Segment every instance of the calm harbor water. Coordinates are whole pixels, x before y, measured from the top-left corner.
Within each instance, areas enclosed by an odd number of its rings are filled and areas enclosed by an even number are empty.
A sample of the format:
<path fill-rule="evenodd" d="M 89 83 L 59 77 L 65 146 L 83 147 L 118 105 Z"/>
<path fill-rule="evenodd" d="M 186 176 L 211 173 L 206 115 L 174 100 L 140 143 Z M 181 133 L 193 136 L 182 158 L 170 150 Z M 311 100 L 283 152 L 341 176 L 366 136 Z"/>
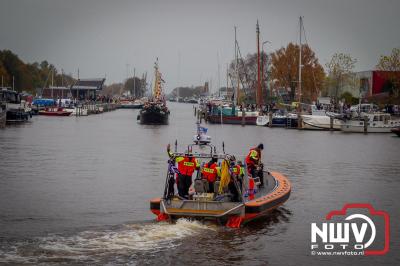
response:
<path fill-rule="evenodd" d="M 381 265 L 385 264 L 400 265 L 399 245 L 400 237 L 399 216 L 400 168 L 400 138 L 387 134 L 347 134 L 340 132 L 318 132 L 223 125 L 207 125 L 214 144 L 220 147 L 224 140 L 227 152 L 243 157 L 250 147 L 263 141 L 265 147 L 263 158 L 268 168 L 284 173 L 292 182 L 292 194 L 289 200 L 266 219 L 249 224 L 243 228 L 236 230 L 181 219 L 175 224 L 157 223 L 149 209 L 149 199 L 160 196 L 163 190 L 167 158 L 165 147 L 177 139 L 181 148 L 191 141 L 196 128 L 192 105 L 171 103 L 170 126 L 144 126 L 136 123 L 137 110 L 122 110 L 85 117 L 35 117 L 29 123 L 0 130 L 0 264 L 59 264 L 113 264 L 150 265 L 170 264 L 223 265 L 307 265 L 312 264 Z M 364 202 L 373 204 L 376 209 L 383 209 L 391 214 L 391 250 L 387 255 L 378 257 L 319 257 L 310 255 L 310 222 L 321 222 L 327 213 L 350 202 Z"/>

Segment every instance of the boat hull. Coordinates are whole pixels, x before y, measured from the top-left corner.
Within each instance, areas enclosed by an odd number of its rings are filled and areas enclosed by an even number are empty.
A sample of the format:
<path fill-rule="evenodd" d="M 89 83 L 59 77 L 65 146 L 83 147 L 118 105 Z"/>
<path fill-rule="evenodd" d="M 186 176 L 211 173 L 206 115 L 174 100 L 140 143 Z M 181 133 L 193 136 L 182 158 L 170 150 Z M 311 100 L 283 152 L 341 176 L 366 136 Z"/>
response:
<path fill-rule="evenodd" d="M 294 117 L 273 117 L 272 120 L 272 124 L 270 125 L 269 117 L 267 116 L 258 116 L 256 122 L 258 126 L 265 126 L 280 127 L 293 128 L 297 128 L 298 126 L 298 119 Z"/>
<path fill-rule="evenodd" d="M 235 124 L 239 125 L 243 124 L 243 117 L 237 116 L 222 116 L 222 123 L 225 124 Z M 221 116 L 219 115 L 209 115 L 207 119 L 207 121 L 213 124 L 221 124 Z M 256 124 L 257 118 L 257 116 L 245 116 L 244 119 L 244 124 L 247 125 L 258 125 Z"/>
<path fill-rule="evenodd" d="M 120 107 L 122 109 L 141 109 L 143 108 L 143 104 L 121 104 Z"/>
<path fill-rule="evenodd" d="M 328 116 L 305 115 L 304 115 L 302 115 L 302 127 L 303 129 L 316 130 L 330 130 L 330 119 L 332 119 Z M 333 121 L 333 130 L 341 130 L 342 121 L 335 119 Z"/>
<path fill-rule="evenodd" d="M 269 117 L 264 115 L 265 116 L 258 116 L 256 121 L 256 125 L 259 126 L 267 126 L 269 122 Z"/>
<path fill-rule="evenodd" d="M 1 111 L 0 114 L 0 128 L 4 128 L 6 125 L 6 112 Z"/>
<path fill-rule="evenodd" d="M 78 107 L 74 108 L 66 108 L 65 111 L 71 112 L 71 115 L 74 116 L 88 116 L 88 109 L 84 108 L 81 108 Z"/>
<path fill-rule="evenodd" d="M 39 115 L 50 116 L 69 116 L 73 113 L 72 112 L 66 111 L 54 111 L 56 112 L 48 111 L 39 111 Z"/>
<path fill-rule="evenodd" d="M 273 117 L 272 120 L 272 127 L 282 127 L 293 128 L 297 128 L 298 126 L 298 120 L 297 118 L 281 117 Z M 266 125 L 269 126 L 269 123 Z"/>
<path fill-rule="evenodd" d="M 140 124 L 160 125 L 167 125 L 169 122 L 169 113 L 165 112 L 151 111 L 152 110 L 148 111 L 143 110 L 139 115 Z"/>
<path fill-rule="evenodd" d="M 391 133 L 392 129 L 400 127 L 400 120 L 391 118 L 390 114 L 377 112 L 371 113 L 362 113 L 359 115 L 359 119 L 346 120 L 341 126 L 341 130 L 345 132 L 364 133 Z"/>
<path fill-rule="evenodd" d="M 159 198 L 152 199 L 150 202 L 150 209 L 157 216 L 159 220 L 167 218 L 167 219 L 188 218 L 208 219 L 209 220 L 213 219 L 230 227 L 237 227 L 258 218 L 265 216 L 289 199 L 291 191 L 291 186 L 289 180 L 283 175 L 277 172 L 271 172 L 270 178 L 267 183 L 269 188 L 268 193 L 262 193 L 260 188 L 261 194 L 244 202 L 221 202 L 215 201 L 177 200 L 166 200 Z M 234 226 L 231 226 L 233 220 L 237 221 Z"/>
<path fill-rule="evenodd" d="M 391 132 L 395 133 L 396 135 L 400 137 L 400 127 L 398 128 L 391 129 Z"/>
<path fill-rule="evenodd" d="M 19 109 L 10 109 L 12 110 L 7 110 L 6 115 L 6 122 L 9 123 L 19 123 L 28 121 L 30 116 L 31 116 L 30 113 L 23 111 L 25 110 Z"/>
<path fill-rule="evenodd" d="M 389 125 L 385 126 L 379 125 L 380 126 L 368 125 L 367 127 L 365 132 L 365 130 L 363 121 L 350 121 L 341 125 L 341 129 L 343 132 L 356 133 L 391 133 L 393 128 L 394 129 L 399 125 Z"/>

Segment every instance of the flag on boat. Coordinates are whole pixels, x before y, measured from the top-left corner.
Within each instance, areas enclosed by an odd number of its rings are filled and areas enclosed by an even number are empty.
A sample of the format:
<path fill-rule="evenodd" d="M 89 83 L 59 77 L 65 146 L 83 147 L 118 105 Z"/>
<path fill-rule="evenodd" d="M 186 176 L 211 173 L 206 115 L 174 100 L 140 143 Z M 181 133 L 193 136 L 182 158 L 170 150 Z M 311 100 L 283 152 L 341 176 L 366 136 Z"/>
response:
<path fill-rule="evenodd" d="M 208 130 L 208 128 L 203 127 L 199 127 L 199 133 L 206 134 Z"/>
<path fill-rule="evenodd" d="M 175 166 L 173 161 L 171 160 L 169 163 L 169 172 L 173 174 L 178 174 L 180 173 L 177 167 Z"/>

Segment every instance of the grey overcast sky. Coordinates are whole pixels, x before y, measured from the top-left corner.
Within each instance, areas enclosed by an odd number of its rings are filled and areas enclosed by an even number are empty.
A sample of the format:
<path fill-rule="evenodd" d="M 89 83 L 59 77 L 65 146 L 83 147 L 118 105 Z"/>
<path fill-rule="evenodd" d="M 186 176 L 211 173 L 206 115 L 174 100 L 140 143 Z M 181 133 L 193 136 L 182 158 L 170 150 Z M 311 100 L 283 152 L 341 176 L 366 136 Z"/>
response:
<path fill-rule="evenodd" d="M 66 73 L 72 73 L 76 78 L 79 67 L 81 78 L 100 77 L 106 76 L 108 84 L 124 80 L 127 75 L 127 64 L 131 76 L 134 68 L 139 75 L 147 70 L 151 79 L 155 58 L 159 58 L 161 71 L 166 82 L 167 91 L 179 85 L 198 85 L 210 79 L 214 88 L 218 83 L 218 61 L 221 67 L 220 73 L 221 87 L 225 82 L 226 65 L 234 56 L 234 25 L 238 26 L 238 41 L 243 55 L 256 51 L 255 25 L 257 18 L 260 23 L 262 40 L 268 40 L 273 43 L 264 47 L 269 51 L 274 50 L 298 40 L 298 16 L 304 16 L 304 24 L 309 44 L 316 53 L 323 66 L 335 52 L 348 53 L 359 60 L 355 70 L 368 70 L 374 68 L 381 54 L 389 54 L 392 48 L 400 46 L 400 1 L 396 0 L 276 0 L 248 0 L 238 1 L 200 0 L 196 1 L 162 0 L 126 1 L 122 0 L 0 0 L 0 49 L 10 49 L 26 62 L 47 60 Z"/>

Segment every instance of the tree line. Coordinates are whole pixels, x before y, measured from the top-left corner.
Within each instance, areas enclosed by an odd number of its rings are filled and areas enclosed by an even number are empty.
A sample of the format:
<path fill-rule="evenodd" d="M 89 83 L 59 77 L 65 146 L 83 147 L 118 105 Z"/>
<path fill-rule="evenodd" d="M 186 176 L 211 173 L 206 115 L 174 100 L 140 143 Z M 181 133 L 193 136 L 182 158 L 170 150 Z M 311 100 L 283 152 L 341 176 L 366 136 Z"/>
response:
<path fill-rule="evenodd" d="M 302 45 L 302 80 L 301 101 L 306 102 L 315 101 L 319 95 L 333 97 L 339 100 L 343 95 L 343 87 L 348 86 L 356 88 L 360 86 L 354 78 L 354 71 L 357 59 L 348 54 L 338 52 L 333 55 L 324 68 L 320 63 L 314 51 L 307 45 Z M 0 76 L 3 87 L 14 87 L 18 91 L 25 91 L 35 94 L 37 88 L 49 86 L 53 76 L 54 86 L 70 85 L 75 82 L 71 74 L 67 75 L 59 72 L 55 66 L 46 61 L 30 63 L 25 63 L 15 54 L 9 50 L 0 50 Z M 299 48 L 297 44 L 290 43 L 285 47 L 281 48 L 269 54 L 261 52 L 262 78 L 262 83 L 264 102 L 268 102 L 274 99 L 271 92 L 282 88 L 288 92 L 286 96 L 288 101 L 297 101 L 299 97 L 298 92 Z M 257 85 L 257 53 L 238 59 L 238 66 L 239 78 L 242 90 L 241 98 L 247 102 L 255 102 L 254 97 Z M 390 71 L 389 80 L 384 89 L 390 96 L 393 101 L 400 101 L 400 75 L 394 71 L 400 71 L 400 48 L 394 48 L 389 55 L 381 55 L 376 66 L 376 70 Z M 146 77 L 130 77 L 125 82 L 112 84 L 104 87 L 103 94 L 112 95 L 129 91 L 138 97 L 144 96 L 146 91 Z M 230 78 L 229 87 L 237 88 L 237 78 L 236 61 L 232 60 L 229 65 L 228 74 Z M 181 97 L 190 97 L 195 94 L 200 95 L 204 86 L 200 86 L 197 88 L 183 87 L 179 89 Z M 179 88 L 174 88 L 175 96 Z"/>
<path fill-rule="evenodd" d="M 320 63 L 314 51 L 307 45 L 302 45 L 302 58 L 301 56 L 302 69 L 301 80 L 302 78 L 301 101 L 303 102 L 310 103 L 317 100 L 318 96 L 329 96 L 338 100 L 344 98 L 352 97 L 344 88 L 349 87 L 359 89 L 360 85 L 355 78 L 354 71 L 357 59 L 348 54 L 337 52 L 331 58 L 325 65 L 325 69 Z M 263 90 L 264 103 L 276 100 L 282 100 L 272 96 L 271 91 L 282 89 L 287 92 L 285 101 L 296 101 L 300 100 L 299 93 L 299 54 L 300 50 L 297 44 L 290 43 L 285 47 L 283 47 L 269 54 L 261 53 L 260 58 L 262 66 L 261 82 Z M 231 60 L 228 71 L 231 82 L 230 86 L 237 88 L 237 75 L 239 78 L 242 93 L 239 97 L 244 101 L 248 103 L 255 102 L 255 93 L 257 85 L 257 54 L 254 53 L 238 60 L 238 69 L 236 69 L 236 60 Z M 390 55 L 382 55 L 378 61 L 375 69 L 386 71 L 400 71 L 400 48 L 394 48 Z M 393 101 L 398 101 L 400 92 L 400 77 L 399 73 L 393 72 L 389 77 L 389 83 L 386 89 Z"/>
<path fill-rule="evenodd" d="M 121 95 L 124 93 L 128 92 L 132 96 L 130 97 L 140 98 L 144 96 L 145 96 L 147 89 L 147 85 L 145 75 L 141 78 L 134 76 L 136 77 L 131 77 L 125 80 L 125 82 L 116 83 L 112 83 L 112 84 L 104 86 L 101 93 L 104 95 L 108 95 L 110 96 L 117 95 Z"/>
<path fill-rule="evenodd" d="M 42 88 L 48 86 L 52 78 L 55 86 L 70 85 L 76 81 L 69 75 L 59 73 L 56 67 L 45 60 L 39 63 L 38 62 L 30 63 L 25 63 L 15 54 L 9 50 L 0 50 L 0 70 L 1 86 L 14 88 L 15 90 L 20 92 L 24 91 L 35 94 L 37 88 Z"/>

